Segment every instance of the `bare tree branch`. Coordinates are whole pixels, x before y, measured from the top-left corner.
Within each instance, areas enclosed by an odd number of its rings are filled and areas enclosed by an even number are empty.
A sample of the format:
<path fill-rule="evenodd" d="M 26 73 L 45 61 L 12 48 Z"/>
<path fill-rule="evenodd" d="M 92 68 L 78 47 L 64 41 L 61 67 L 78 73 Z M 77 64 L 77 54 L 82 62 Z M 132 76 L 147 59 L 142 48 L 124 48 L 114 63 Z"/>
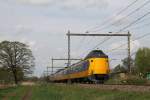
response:
<path fill-rule="evenodd" d="M 33 71 L 34 63 L 34 58 L 32 54 L 32 52 L 28 47 L 27 45 L 16 41 L 14 42 L 4 41 L 0 43 L 0 66 L 6 67 L 7 65 L 7 68 L 11 69 L 11 70 L 13 73 L 15 80 L 16 85 L 18 83 L 17 76 L 18 71 L 21 71 L 25 74 L 23 75 L 30 73 L 34 72 Z"/>

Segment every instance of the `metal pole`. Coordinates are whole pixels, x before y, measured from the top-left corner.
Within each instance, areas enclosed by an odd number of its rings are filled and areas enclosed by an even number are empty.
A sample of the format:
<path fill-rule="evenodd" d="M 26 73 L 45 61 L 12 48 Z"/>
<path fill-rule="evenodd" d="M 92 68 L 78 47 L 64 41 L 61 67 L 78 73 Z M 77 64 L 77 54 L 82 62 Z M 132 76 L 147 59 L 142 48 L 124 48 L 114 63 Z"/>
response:
<path fill-rule="evenodd" d="M 71 66 L 70 65 L 70 31 L 68 31 L 68 62 L 67 67 Z"/>
<path fill-rule="evenodd" d="M 52 59 L 52 76 L 53 74 L 53 57 Z"/>
<path fill-rule="evenodd" d="M 128 63 L 129 73 L 131 73 L 131 58 L 130 45 L 130 37 L 131 35 L 129 31 L 128 32 Z"/>
<path fill-rule="evenodd" d="M 67 60 L 68 62 L 68 59 L 64 58 L 53 58 L 53 60 Z M 80 59 L 70 58 L 70 62 L 72 60 L 82 60 L 84 59 Z"/>
<path fill-rule="evenodd" d="M 130 74 L 131 72 L 131 60 L 130 47 L 130 39 L 131 35 L 129 31 L 128 34 L 120 34 L 116 33 L 112 34 L 113 33 L 109 34 L 84 34 L 74 33 L 70 33 L 70 32 L 69 30 L 67 35 L 68 37 L 68 66 L 70 63 L 70 59 L 69 61 L 70 57 L 70 36 L 127 36 L 128 40 L 128 67 Z"/>
<path fill-rule="evenodd" d="M 68 62 L 67 66 L 69 69 L 70 65 L 70 31 L 68 31 Z M 68 84 L 72 83 L 71 82 L 71 80 L 68 80 Z M 68 76 L 69 78 L 69 73 Z"/>
<path fill-rule="evenodd" d="M 52 58 L 51 61 L 51 68 L 50 66 L 51 70 L 51 74 L 54 74 L 54 68 L 64 68 L 62 67 L 54 67 L 54 61 L 57 60 L 63 61 L 64 59 L 64 61 L 67 60 L 68 62 L 68 59 L 69 58 Z M 77 59 L 73 58 L 71 59 L 72 58 L 69 59 L 70 61 L 73 60 L 83 60 L 81 59 Z M 67 62 L 67 66 L 68 68 L 68 64 Z"/>
<path fill-rule="evenodd" d="M 48 75 L 48 65 L 47 67 L 47 77 Z"/>
<path fill-rule="evenodd" d="M 120 33 L 112 34 L 85 34 L 73 33 L 69 33 L 66 35 L 75 36 L 128 36 L 130 34 L 118 34 Z"/>

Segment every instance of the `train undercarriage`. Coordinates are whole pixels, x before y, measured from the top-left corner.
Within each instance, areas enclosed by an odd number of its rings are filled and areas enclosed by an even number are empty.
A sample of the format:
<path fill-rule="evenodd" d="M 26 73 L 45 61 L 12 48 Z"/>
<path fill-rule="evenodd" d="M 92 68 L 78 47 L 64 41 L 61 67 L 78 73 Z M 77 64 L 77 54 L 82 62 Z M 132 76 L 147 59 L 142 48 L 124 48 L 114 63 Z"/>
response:
<path fill-rule="evenodd" d="M 91 83 L 95 84 L 93 83 L 98 84 L 102 84 L 106 81 L 108 80 L 109 76 L 110 75 L 100 74 L 102 75 L 96 74 L 94 74 L 94 75 L 86 77 L 78 78 L 71 79 L 57 80 L 52 82 L 55 82 L 62 83 L 60 82 L 64 83 L 68 83 L 66 82 L 73 83 L 89 83 L 93 84 Z"/>

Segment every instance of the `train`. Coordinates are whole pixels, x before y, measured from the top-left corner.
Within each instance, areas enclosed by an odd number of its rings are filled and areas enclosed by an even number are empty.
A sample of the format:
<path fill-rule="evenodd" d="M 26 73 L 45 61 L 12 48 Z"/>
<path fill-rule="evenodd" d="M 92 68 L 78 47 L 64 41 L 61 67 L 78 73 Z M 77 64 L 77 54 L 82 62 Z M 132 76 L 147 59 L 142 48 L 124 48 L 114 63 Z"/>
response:
<path fill-rule="evenodd" d="M 69 81 L 74 82 L 81 82 L 98 83 L 104 83 L 104 81 L 108 80 L 109 76 L 110 69 L 109 66 L 109 60 L 108 55 L 107 55 L 101 50 L 92 50 L 84 59 L 76 63 L 71 65 L 72 66 L 66 67 L 64 68 L 59 70 L 55 73 L 49 76 L 49 80 L 52 82 L 65 82 Z"/>

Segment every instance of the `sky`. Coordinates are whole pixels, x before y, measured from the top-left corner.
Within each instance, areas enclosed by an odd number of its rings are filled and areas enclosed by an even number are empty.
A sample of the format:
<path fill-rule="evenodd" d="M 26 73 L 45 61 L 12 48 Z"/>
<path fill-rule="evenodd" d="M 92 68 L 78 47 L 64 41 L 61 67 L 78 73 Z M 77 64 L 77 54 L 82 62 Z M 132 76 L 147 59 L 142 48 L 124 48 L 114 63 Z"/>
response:
<path fill-rule="evenodd" d="M 131 39 L 136 41 L 131 42 L 131 54 L 138 50 L 138 48 L 145 47 L 150 47 L 149 42 L 149 37 L 147 36 L 139 40 L 135 40 L 137 38 L 145 34 L 149 33 L 150 19 L 149 21 L 150 15 L 145 16 L 135 23 L 129 27 L 120 32 L 120 30 L 129 25 L 150 11 L 150 5 L 149 0 L 0 0 L 0 41 L 6 40 L 15 41 L 19 41 L 28 44 L 32 50 L 36 60 L 35 59 L 36 64 L 34 73 L 33 75 L 37 76 L 41 76 L 46 69 L 47 66 L 51 67 L 51 58 L 67 58 L 67 38 L 66 34 L 69 29 L 71 33 L 86 33 L 87 31 L 92 34 L 94 33 L 101 34 L 101 33 L 118 32 L 122 34 L 126 34 L 129 30 L 131 34 Z M 105 53 L 109 55 L 110 59 L 118 59 L 110 62 L 110 67 L 113 68 L 120 63 L 121 59 L 127 57 L 127 45 L 126 45 L 110 53 L 111 49 L 115 48 L 122 44 L 126 44 L 128 38 L 124 37 L 111 37 L 111 39 L 100 45 L 96 46 L 98 44 L 102 42 L 107 37 L 71 37 L 71 58 L 83 58 L 93 49 L 102 49 Z M 59 66 L 64 67 L 66 62 L 59 61 L 55 61 L 54 66 Z M 131 6 L 127 9 L 123 9 L 128 6 L 135 1 L 135 3 Z"/>

